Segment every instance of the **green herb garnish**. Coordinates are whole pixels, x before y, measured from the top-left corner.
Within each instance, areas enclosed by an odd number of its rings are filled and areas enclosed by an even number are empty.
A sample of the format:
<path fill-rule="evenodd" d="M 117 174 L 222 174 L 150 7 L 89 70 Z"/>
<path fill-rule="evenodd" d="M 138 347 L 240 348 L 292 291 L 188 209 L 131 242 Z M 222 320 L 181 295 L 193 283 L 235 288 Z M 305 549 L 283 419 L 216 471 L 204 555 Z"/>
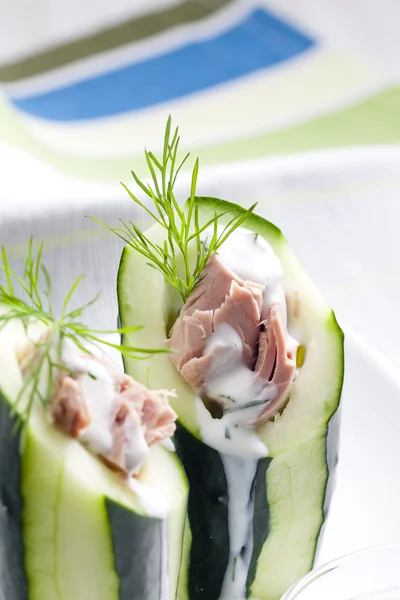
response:
<path fill-rule="evenodd" d="M 192 173 L 187 213 L 183 211 L 179 205 L 174 193 L 174 189 L 178 174 L 190 155 L 188 153 L 180 163 L 177 159 L 180 139 L 177 127 L 171 138 L 171 117 L 169 117 L 166 126 L 162 158 L 158 158 L 150 151 L 145 150 L 145 158 L 150 172 L 152 184 L 144 184 L 133 170 L 132 178 L 153 204 L 154 210 L 150 208 L 135 195 L 126 185 L 121 183 L 133 201 L 167 232 L 166 240 L 162 246 L 152 242 L 134 223 L 120 220 L 122 227 L 111 227 L 98 219 L 93 219 L 103 225 L 148 259 L 148 265 L 162 273 L 166 281 L 176 288 L 185 302 L 199 280 L 201 273 L 210 257 L 238 227 L 240 227 L 255 208 L 255 204 L 242 214 L 233 218 L 218 232 L 219 220 L 229 212 L 216 213 L 207 223 L 200 225 L 198 206 L 196 202 L 196 188 L 200 161 L 196 159 Z M 206 244 L 201 240 L 201 234 L 209 227 L 212 232 Z M 196 249 L 194 266 L 189 259 L 189 250 L 192 245 Z"/>
<path fill-rule="evenodd" d="M 5 310 L 0 313 L 0 331 L 13 320 L 21 320 L 26 332 L 32 323 L 39 322 L 46 326 L 45 333 L 38 342 L 32 342 L 33 351 L 37 350 L 36 361 L 28 362 L 27 375 L 13 406 L 13 412 L 22 425 L 28 422 L 34 402 L 39 401 L 44 405 L 48 404 L 53 394 L 55 370 L 62 369 L 69 373 L 68 368 L 62 364 L 61 357 L 63 340 L 67 338 L 73 342 L 78 349 L 84 353 L 90 353 L 86 345 L 99 347 L 106 346 L 116 349 L 126 357 L 136 359 L 147 358 L 154 353 L 168 352 L 168 349 L 146 349 L 125 345 L 121 345 L 105 340 L 102 336 L 109 334 L 125 334 L 140 329 L 140 327 L 124 328 L 113 330 L 97 330 L 89 328 L 80 320 L 84 311 L 96 302 L 99 295 L 78 308 L 70 309 L 70 302 L 83 277 L 77 278 L 66 295 L 59 317 L 55 317 L 52 302 L 52 288 L 50 274 L 42 262 L 43 244 L 41 244 L 38 253 L 34 255 L 32 237 L 29 244 L 27 257 L 23 261 L 23 273 L 20 277 L 11 267 L 4 247 L 1 248 L 0 268 L 5 274 L 5 284 L 0 286 L 0 306 Z M 40 389 L 40 379 L 44 368 L 47 375 L 45 394 Z M 24 394 L 27 394 L 26 406 L 16 411 Z"/>

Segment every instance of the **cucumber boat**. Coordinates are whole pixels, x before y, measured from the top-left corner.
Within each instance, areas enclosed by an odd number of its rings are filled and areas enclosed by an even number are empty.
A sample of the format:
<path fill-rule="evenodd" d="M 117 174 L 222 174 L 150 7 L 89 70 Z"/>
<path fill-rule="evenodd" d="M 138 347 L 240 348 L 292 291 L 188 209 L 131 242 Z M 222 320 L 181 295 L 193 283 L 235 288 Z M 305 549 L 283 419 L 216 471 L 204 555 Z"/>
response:
<path fill-rule="evenodd" d="M 153 202 L 151 210 L 128 189 L 133 200 L 148 211 L 156 223 L 144 233 L 131 224 L 112 230 L 127 243 L 121 258 L 117 285 L 120 322 L 124 328 L 144 324 L 144 329 L 123 334 L 123 343 L 170 347 L 172 355 L 159 354 L 148 361 L 134 361 L 124 358 L 126 372 L 153 388 L 162 386 L 177 391 L 171 403 L 179 418 L 173 441 L 189 481 L 188 519 L 190 526 L 179 589 L 179 600 L 226 600 L 239 599 L 278 600 L 287 588 L 312 568 L 321 530 L 328 512 L 338 454 L 340 402 L 344 371 L 343 334 L 333 313 L 299 263 L 279 229 L 253 212 L 220 199 L 195 196 L 198 162 L 193 171 L 190 199 L 180 208 L 172 190 L 180 167 L 175 167 L 179 139 L 177 130 L 171 139 L 170 119 L 167 125 L 163 155 L 160 159 L 146 152 L 154 187 L 142 183 L 133 172 L 134 179 Z"/>
<path fill-rule="evenodd" d="M 0 290 L 0 600 L 168 600 L 176 597 L 182 552 L 187 496 L 186 478 L 175 454 L 157 443 L 174 430 L 174 415 L 167 398 L 158 392 L 151 392 L 122 373 L 98 347 L 102 341 L 97 333 L 85 328 L 80 319 L 81 309 L 70 310 L 65 303 L 62 320 L 54 320 L 51 309 L 45 309 L 36 284 L 41 269 L 40 255 L 34 259 L 31 246 L 24 277 L 19 280 L 11 271 L 3 251 L 3 266 L 7 282 Z M 21 281 L 24 294 L 15 292 Z M 132 358 L 135 350 L 124 347 Z"/>

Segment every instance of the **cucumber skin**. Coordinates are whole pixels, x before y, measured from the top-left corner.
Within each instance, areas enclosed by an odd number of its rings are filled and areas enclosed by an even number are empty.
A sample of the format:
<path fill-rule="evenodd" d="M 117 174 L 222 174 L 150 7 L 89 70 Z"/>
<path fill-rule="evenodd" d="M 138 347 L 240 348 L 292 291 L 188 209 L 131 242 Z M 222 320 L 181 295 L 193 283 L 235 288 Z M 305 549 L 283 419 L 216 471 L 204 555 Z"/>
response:
<path fill-rule="evenodd" d="M 272 460 L 271 458 L 265 458 L 258 461 L 256 473 L 253 483 L 251 493 L 251 497 L 254 503 L 253 530 L 253 550 L 246 583 L 246 589 L 248 598 L 251 592 L 251 587 L 256 575 L 258 559 L 269 534 L 270 528 L 270 512 L 267 494 L 267 472 Z"/>
<path fill-rule="evenodd" d="M 341 416 L 342 412 L 342 408 L 340 403 L 345 374 L 345 365 L 344 346 L 345 336 L 337 321 L 335 313 L 332 310 L 329 326 L 332 331 L 332 335 L 336 335 L 339 339 L 341 343 L 341 367 L 338 381 L 337 396 L 337 406 L 326 425 L 326 438 L 325 458 L 328 471 L 328 475 L 323 504 L 324 517 L 320 529 L 316 544 L 314 555 L 313 566 L 317 557 L 319 547 L 323 541 L 324 531 L 325 525 L 328 518 L 331 502 L 336 486 L 336 480 L 337 468 L 340 457 Z"/>
<path fill-rule="evenodd" d="M 189 483 L 189 491 L 188 514 L 191 532 L 191 540 L 189 564 L 181 567 L 188 570 L 188 597 L 192 600 L 218 600 L 229 558 L 228 503 L 228 497 L 227 484 L 221 459 L 218 452 L 202 443 L 178 423 L 174 438 L 174 442 L 177 454 L 185 470 Z"/>
<path fill-rule="evenodd" d="M 163 560 L 163 551 L 167 546 L 167 539 L 164 545 L 162 540 L 164 524 L 162 520 L 155 518 L 147 518 L 134 514 L 124 507 L 106 498 L 106 506 L 112 539 L 115 559 L 115 569 L 119 576 L 120 583 L 119 600 L 160 600 L 163 596 L 161 575 Z"/>
<path fill-rule="evenodd" d="M 24 564 L 23 527 L 23 504 L 20 491 L 21 487 L 21 465 L 20 454 L 21 432 L 14 430 L 15 421 L 10 414 L 10 407 L 0 391 L 0 600 L 28 600 L 28 587 Z"/>
<path fill-rule="evenodd" d="M 323 542 L 325 526 L 328 518 L 332 499 L 336 486 L 336 480 L 337 468 L 339 461 L 340 432 L 341 418 L 341 409 L 340 405 L 331 418 L 327 425 L 325 440 L 326 440 L 325 457 L 328 473 L 327 481 L 323 501 L 323 513 L 324 515 L 316 542 L 313 563 L 311 568 L 313 567 L 317 558 L 319 547 Z"/>

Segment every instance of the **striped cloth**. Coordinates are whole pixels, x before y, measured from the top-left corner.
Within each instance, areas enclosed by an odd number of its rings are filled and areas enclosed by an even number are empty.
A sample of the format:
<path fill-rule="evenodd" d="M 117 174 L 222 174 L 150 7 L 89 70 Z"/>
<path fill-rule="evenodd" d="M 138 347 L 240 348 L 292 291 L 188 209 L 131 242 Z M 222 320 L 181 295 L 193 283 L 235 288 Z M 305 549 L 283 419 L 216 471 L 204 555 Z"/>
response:
<path fill-rule="evenodd" d="M 396 51 L 398 4 L 388 0 L 377 3 L 354 0 L 325 0 L 323 6 L 315 0 L 115 0 L 110 3 L 85 0 L 36 0 L 28 5 L 22 0 L 0 5 L 0 140 L 26 151 L 60 171 L 86 180 L 115 181 L 126 175 L 144 144 L 157 147 L 167 114 L 171 113 L 180 127 L 186 146 L 199 155 L 204 165 L 333 146 L 398 143 L 400 139 L 400 92 L 395 80 L 400 72 L 400 53 Z"/>

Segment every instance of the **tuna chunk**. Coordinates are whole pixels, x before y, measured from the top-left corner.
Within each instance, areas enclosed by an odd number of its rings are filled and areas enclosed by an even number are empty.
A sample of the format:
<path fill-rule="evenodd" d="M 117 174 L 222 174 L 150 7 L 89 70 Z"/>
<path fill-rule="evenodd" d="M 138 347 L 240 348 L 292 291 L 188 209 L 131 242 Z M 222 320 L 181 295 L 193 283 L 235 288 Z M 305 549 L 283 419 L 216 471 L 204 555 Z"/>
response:
<path fill-rule="evenodd" d="M 280 412 L 284 407 L 294 378 L 296 367 L 295 358 L 291 351 L 287 351 L 285 336 L 279 316 L 279 310 L 276 306 L 272 306 L 267 319 L 261 323 L 260 327 L 259 348 L 258 358 L 255 368 L 256 373 L 276 386 L 277 392 L 276 396 L 267 406 L 256 419 L 255 424 L 260 424 L 271 418 Z"/>
<path fill-rule="evenodd" d="M 106 356 L 82 355 L 86 370 L 78 371 L 74 374 L 64 371 L 60 372 L 56 380 L 54 392 L 50 403 L 51 413 L 54 423 L 66 433 L 74 437 L 81 437 L 86 441 L 86 432 L 95 421 L 96 415 L 90 414 L 85 396 L 85 378 L 91 377 L 90 370 L 90 362 L 104 367 L 106 378 L 112 381 L 111 400 L 106 434 L 111 438 L 111 444 L 108 451 L 97 452 L 113 467 L 128 474 L 136 472 L 145 459 L 149 446 L 171 436 L 175 430 L 175 421 L 177 416 L 169 404 L 169 393 L 165 391 L 151 391 L 122 372 Z M 99 381 L 100 387 L 104 383 Z"/>
<path fill-rule="evenodd" d="M 156 391 L 150 391 L 143 385 L 130 378 L 130 383 L 120 395 L 121 400 L 133 407 L 140 417 L 147 444 L 151 445 L 164 439 L 172 436 L 176 428 L 175 423 L 177 416 L 170 405 L 168 398 L 170 394 L 164 390 Z"/>
<path fill-rule="evenodd" d="M 184 311 L 189 317 L 195 310 L 204 311 L 218 307 L 224 302 L 225 298 L 230 292 L 232 282 L 236 281 L 239 285 L 243 285 L 241 279 L 236 276 L 236 274 L 220 261 L 217 255 L 213 253 L 202 272 L 200 281 L 191 294 L 185 304 Z"/>
<path fill-rule="evenodd" d="M 210 353 L 200 357 L 196 357 L 190 360 L 183 365 L 180 371 L 183 378 L 190 384 L 194 391 L 201 392 L 205 385 L 205 381 L 210 369 L 214 357 L 214 353 Z"/>
<path fill-rule="evenodd" d="M 177 326 L 172 334 L 174 341 L 173 348 L 177 351 L 171 358 L 179 370 L 187 363 L 193 359 L 202 356 L 205 345 L 213 331 L 213 311 L 196 309 L 190 314 L 183 314 Z"/>
<path fill-rule="evenodd" d="M 207 341 L 211 336 L 216 326 L 222 322 L 229 322 L 239 334 L 245 347 L 245 361 L 250 366 L 254 366 L 255 358 L 255 346 L 259 335 L 258 328 L 260 321 L 262 298 L 262 288 L 256 284 L 246 284 L 224 265 L 216 256 L 212 255 L 202 274 L 202 279 L 189 297 L 171 331 L 170 346 L 174 353 L 170 357 L 179 371 L 189 362 L 202 357 Z"/>
<path fill-rule="evenodd" d="M 256 355 L 256 346 L 259 335 L 260 307 L 251 290 L 244 286 L 232 281 L 229 295 L 226 296 L 221 306 L 214 311 L 214 329 L 221 323 L 226 323 L 232 327 L 239 335 L 243 344 L 244 350 L 243 354 L 246 365 L 250 368 L 254 367 Z"/>
<path fill-rule="evenodd" d="M 213 404 L 213 413 L 221 413 L 214 410 L 214 399 L 224 409 L 223 401 L 207 397 L 207 379 L 215 375 L 215 366 L 220 363 L 221 350 L 218 346 L 208 345 L 217 327 L 224 323 L 233 328 L 240 338 L 242 347 L 242 363 L 275 392 L 274 397 L 251 425 L 255 426 L 270 419 L 282 410 L 286 404 L 296 369 L 294 353 L 287 349 L 285 329 L 285 321 L 278 305 L 267 306 L 267 317 L 262 320 L 264 287 L 256 283 L 244 281 L 228 268 L 217 255 L 213 254 L 202 272 L 200 281 L 189 297 L 171 331 L 170 346 L 173 351 L 171 359 L 182 376 L 200 396 Z M 225 348 L 223 357 L 230 360 Z"/>
<path fill-rule="evenodd" d="M 90 416 L 83 396 L 80 378 L 74 380 L 69 374 L 61 375 L 56 380 L 55 391 L 51 401 L 51 409 L 53 420 L 57 426 L 65 432 L 74 437 L 78 437 L 81 431 L 85 429 L 90 423 Z"/>

